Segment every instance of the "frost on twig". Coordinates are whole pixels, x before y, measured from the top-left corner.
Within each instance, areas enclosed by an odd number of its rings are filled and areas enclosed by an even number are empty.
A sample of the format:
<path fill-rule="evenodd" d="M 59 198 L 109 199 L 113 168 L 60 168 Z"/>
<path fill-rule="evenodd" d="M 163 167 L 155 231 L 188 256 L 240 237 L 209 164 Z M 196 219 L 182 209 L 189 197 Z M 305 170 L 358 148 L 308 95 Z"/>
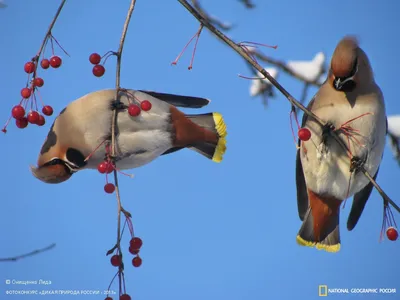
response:
<path fill-rule="evenodd" d="M 400 115 L 395 115 L 391 116 L 388 116 L 387 120 L 388 122 L 388 129 L 389 143 L 395 158 L 398 162 L 400 165 Z"/>

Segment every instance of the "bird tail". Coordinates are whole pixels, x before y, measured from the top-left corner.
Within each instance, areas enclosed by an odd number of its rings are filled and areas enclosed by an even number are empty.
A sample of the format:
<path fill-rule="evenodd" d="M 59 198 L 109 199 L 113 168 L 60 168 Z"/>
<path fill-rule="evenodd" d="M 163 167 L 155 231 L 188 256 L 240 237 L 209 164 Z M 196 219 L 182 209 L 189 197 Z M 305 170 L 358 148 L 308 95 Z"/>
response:
<path fill-rule="evenodd" d="M 213 133 L 216 134 L 217 138 L 214 142 L 206 141 L 198 142 L 187 148 L 189 148 L 218 163 L 222 161 L 224 154 L 226 150 L 226 142 L 227 130 L 226 125 L 223 118 L 221 114 L 214 112 L 215 113 L 210 113 L 194 115 L 186 115 L 187 118 L 200 127 Z"/>
<path fill-rule="evenodd" d="M 315 247 L 320 250 L 324 250 L 328 252 L 338 252 L 340 249 L 339 216 L 339 210 L 341 201 L 331 197 L 321 197 L 308 190 L 310 205 L 307 211 L 302 225 L 296 239 L 297 243 L 302 246 Z"/>

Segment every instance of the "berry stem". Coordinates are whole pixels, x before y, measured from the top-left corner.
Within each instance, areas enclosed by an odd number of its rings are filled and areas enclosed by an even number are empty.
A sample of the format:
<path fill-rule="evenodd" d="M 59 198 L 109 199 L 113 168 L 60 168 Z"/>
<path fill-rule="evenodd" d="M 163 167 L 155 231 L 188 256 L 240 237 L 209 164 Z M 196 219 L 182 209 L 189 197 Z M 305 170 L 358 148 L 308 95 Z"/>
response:
<path fill-rule="evenodd" d="M 50 38 L 56 42 L 56 43 L 63 52 L 69 57 L 71 56 L 67 53 L 67 52 L 60 44 L 54 36 L 50 33 Z"/>
<path fill-rule="evenodd" d="M 191 38 L 188 42 L 184 47 L 183 49 L 178 55 L 175 60 L 170 64 L 175 65 L 176 65 L 180 58 L 183 54 L 187 48 L 196 36 L 197 38 L 199 34 L 199 31 L 197 31 Z M 201 27 L 202 29 L 202 26 Z"/>
<path fill-rule="evenodd" d="M 192 55 L 189 67 L 187 68 L 190 70 L 192 69 L 195 55 L 197 47 L 197 46 L 200 36 L 201 33 L 203 28 L 203 25 L 201 24 L 198 31 L 197 31 L 196 35 L 196 39 L 193 52 L 192 51 Z"/>
<path fill-rule="evenodd" d="M 36 57 L 35 56 L 36 63 L 38 62 L 40 55 L 42 52 L 44 48 L 49 37 L 50 35 L 51 37 L 51 32 L 61 12 L 66 1 L 67 0 L 62 0 L 62 1 L 56 12 L 55 16 L 54 16 L 52 21 L 49 26 L 42 43 L 40 47 Z"/>

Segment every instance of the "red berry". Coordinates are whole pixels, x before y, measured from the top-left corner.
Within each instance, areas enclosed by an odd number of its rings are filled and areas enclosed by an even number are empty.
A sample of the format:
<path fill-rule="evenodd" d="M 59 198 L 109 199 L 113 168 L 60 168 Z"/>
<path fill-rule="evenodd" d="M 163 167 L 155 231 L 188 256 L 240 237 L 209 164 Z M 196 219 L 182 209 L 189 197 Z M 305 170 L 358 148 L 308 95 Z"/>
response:
<path fill-rule="evenodd" d="M 97 168 L 99 173 L 103 174 L 106 173 L 106 172 L 108 168 L 108 163 L 104 161 L 100 163 Z"/>
<path fill-rule="evenodd" d="M 34 111 L 30 111 L 27 116 L 27 119 L 29 123 L 33 124 L 37 124 L 37 123 L 39 120 L 39 116 L 40 116 L 38 112 Z"/>
<path fill-rule="evenodd" d="M 53 108 L 51 106 L 47 105 L 42 108 L 42 113 L 47 116 L 51 116 L 53 113 Z"/>
<path fill-rule="evenodd" d="M 301 128 L 298 132 L 299 139 L 303 141 L 308 141 L 311 137 L 311 133 L 309 129 L 307 128 Z"/>
<path fill-rule="evenodd" d="M 27 62 L 24 66 L 24 68 L 25 72 L 29 74 L 34 72 L 35 68 L 35 64 L 32 62 Z"/>
<path fill-rule="evenodd" d="M 110 260 L 112 265 L 116 267 L 120 266 L 121 264 L 121 256 L 119 255 L 113 255 Z"/>
<path fill-rule="evenodd" d="M 105 70 L 104 66 L 100 65 L 95 65 L 92 70 L 93 75 L 97 77 L 100 77 L 104 75 L 105 71 Z"/>
<path fill-rule="evenodd" d="M 120 296 L 120 300 L 131 300 L 131 297 L 127 294 L 123 294 Z"/>
<path fill-rule="evenodd" d="M 25 128 L 26 126 L 27 128 L 28 122 L 28 121 L 26 117 L 22 117 L 24 118 L 18 119 L 16 121 L 16 126 L 21 129 Z"/>
<path fill-rule="evenodd" d="M 50 65 L 50 61 L 47 59 L 42 59 L 41 63 L 41 67 L 44 69 L 48 69 Z"/>
<path fill-rule="evenodd" d="M 398 232 L 397 229 L 393 227 L 389 227 L 386 232 L 387 236 L 389 240 L 393 241 L 397 240 L 398 236 Z"/>
<path fill-rule="evenodd" d="M 138 254 L 140 250 L 138 249 L 132 249 L 130 246 L 129 248 L 129 252 L 134 255 L 137 255 Z"/>
<path fill-rule="evenodd" d="M 146 100 L 145 100 L 141 102 L 141 109 L 144 111 L 149 111 L 152 107 L 152 105 L 150 101 Z"/>
<path fill-rule="evenodd" d="M 137 256 L 132 259 L 132 263 L 134 267 L 140 267 L 142 263 L 142 259 L 138 256 Z"/>
<path fill-rule="evenodd" d="M 140 115 L 141 111 L 140 107 L 139 106 L 134 104 L 130 104 L 128 107 L 128 111 L 129 115 L 135 117 Z"/>
<path fill-rule="evenodd" d="M 38 120 L 36 124 L 39 126 L 43 126 L 45 123 L 45 119 L 43 115 L 39 115 L 39 116 Z"/>
<path fill-rule="evenodd" d="M 92 53 L 89 58 L 90 63 L 94 65 L 95 65 L 99 64 L 101 60 L 101 56 L 97 53 Z"/>
<path fill-rule="evenodd" d="M 114 169 L 113 164 L 109 162 L 105 161 L 101 162 L 98 166 L 98 171 L 102 174 L 107 173 L 107 174 L 111 173 Z"/>
<path fill-rule="evenodd" d="M 21 91 L 21 96 L 26 99 L 28 99 L 31 95 L 31 89 L 27 88 L 23 88 Z"/>
<path fill-rule="evenodd" d="M 139 237 L 135 237 L 130 240 L 130 248 L 133 250 L 139 250 L 142 246 L 143 242 L 142 241 Z"/>
<path fill-rule="evenodd" d="M 114 192 L 115 191 L 115 187 L 114 184 L 110 183 L 107 183 L 104 187 L 105 192 L 110 194 Z"/>
<path fill-rule="evenodd" d="M 22 119 L 25 115 L 25 110 L 22 105 L 17 105 L 13 107 L 12 112 L 12 117 L 16 119 Z"/>
<path fill-rule="evenodd" d="M 3 133 L 7 133 L 7 129 L 5 127 L 1 130 Z"/>
<path fill-rule="evenodd" d="M 110 297 L 106 297 L 105 300 L 112 300 L 114 299 Z"/>
<path fill-rule="evenodd" d="M 42 78 L 36 77 L 38 78 L 35 78 L 33 82 L 34 86 L 38 87 L 42 87 L 44 84 L 44 80 Z"/>
<path fill-rule="evenodd" d="M 59 68 L 60 67 L 62 63 L 62 59 L 58 56 L 52 56 L 50 59 L 50 63 L 51 67 L 55 68 Z"/>

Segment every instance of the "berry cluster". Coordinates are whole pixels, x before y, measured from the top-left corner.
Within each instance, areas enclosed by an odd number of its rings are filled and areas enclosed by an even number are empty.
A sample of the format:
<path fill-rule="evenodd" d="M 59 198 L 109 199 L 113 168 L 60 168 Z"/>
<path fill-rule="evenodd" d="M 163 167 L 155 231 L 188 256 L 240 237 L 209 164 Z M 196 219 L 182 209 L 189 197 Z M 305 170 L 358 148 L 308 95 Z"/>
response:
<path fill-rule="evenodd" d="M 145 111 L 149 111 L 152 107 L 152 105 L 150 101 L 146 100 L 141 101 L 137 100 L 140 104 L 140 106 L 136 104 L 132 103 L 128 106 L 128 112 L 130 116 L 135 117 L 139 116 L 141 112 L 141 110 Z"/>
<path fill-rule="evenodd" d="M 55 69 L 59 68 L 62 64 L 62 60 L 59 56 L 55 55 L 53 41 L 68 55 L 55 38 L 51 34 L 48 34 L 42 47 L 38 54 L 29 61 L 25 63 L 24 70 L 28 75 L 28 80 L 26 86 L 20 90 L 20 94 L 22 98 L 19 103 L 12 108 L 10 117 L 2 130 L 5 134 L 7 131 L 7 127 L 11 119 L 14 118 L 16 126 L 22 129 L 27 127 L 29 123 L 41 126 L 45 125 L 45 116 L 51 116 L 53 113 L 53 108 L 49 105 L 44 104 L 41 98 L 39 88 L 43 87 L 45 82 L 42 78 L 38 76 L 38 72 L 39 64 L 42 69 L 47 69 L 51 67 Z M 47 45 L 49 41 L 51 42 L 52 55 L 49 59 L 43 57 Z M 40 114 L 37 98 L 38 96 L 40 98 L 42 106 Z M 40 63 L 39 60 L 42 55 Z"/>
<path fill-rule="evenodd" d="M 101 77 L 103 76 L 105 72 L 105 68 L 104 65 L 106 61 L 106 59 L 111 55 L 107 55 L 107 54 L 103 57 L 105 57 L 103 64 L 100 64 L 102 57 L 97 53 L 92 53 L 89 57 L 89 59 L 90 63 L 94 65 L 93 69 L 92 70 L 93 75 L 97 77 Z"/>
<path fill-rule="evenodd" d="M 143 243 L 141 239 L 138 237 L 132 237 L 131 241 L 130 239 L 130 244 L 129 251 L 132 255 L 136 255 L 135 256 L 132 260 L 132 265 L 135 267 L 140 267 L 142 263 L 142 260 L 139 255 L 140 249 L 141 248 Z M 122 264 L 122 256 L 119 254 L 115 254 L 111 257 L 110 261 L 113 267 L 120 267 Z"/>
<path fill-rule="evenodd" d="M 107 159 L 99 164 L 97 168 L 99 173 L 104 174 L 106 174 L 106 183 L 104 187 L 104 191 L 109 194 L 112 194 L 115 190 L 115 186 L 113 183 L 109 183 L 108 181 L 108 177 L 107 175 L 114 171 L 115 167 L 111 160 L 109 159 Z"/>

